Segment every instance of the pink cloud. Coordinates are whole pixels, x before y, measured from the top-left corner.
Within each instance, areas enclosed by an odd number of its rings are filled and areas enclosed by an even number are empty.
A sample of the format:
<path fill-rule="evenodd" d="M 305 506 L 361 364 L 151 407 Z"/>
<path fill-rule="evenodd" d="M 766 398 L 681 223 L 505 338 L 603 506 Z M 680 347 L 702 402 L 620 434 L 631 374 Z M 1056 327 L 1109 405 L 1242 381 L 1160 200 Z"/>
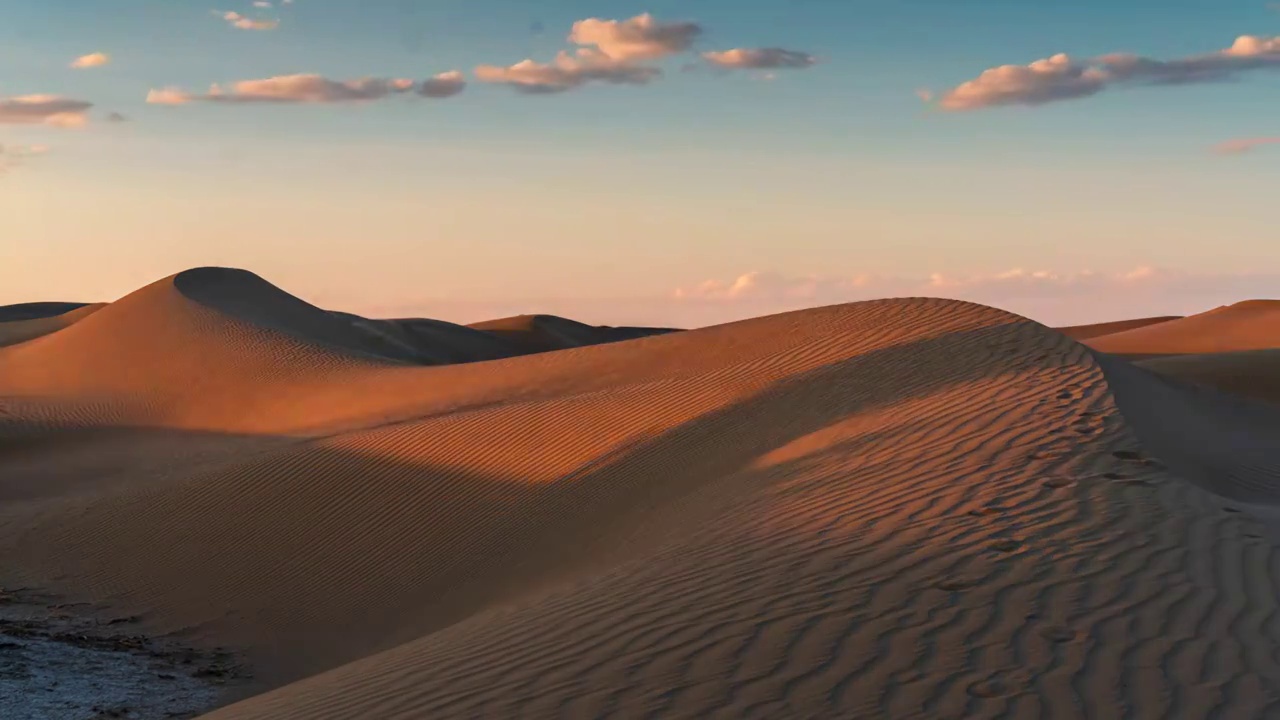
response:
<path fill-rule="evenodd" d="M 605 56 L 620 61 L 654 59 L 686 51 L 703 31 L 700 25 L 690 22 L 663 23 L 656 20 L 651 14 L 645 13 L 623 21 L 591 18 L 575 22 L 568 37 L 569 42 L 582 46 L 595 47 Z"/>
<path fill-rule="evenodd" d="M 992 68 L 942 94 L 937 105 L 945 110 L 960 111 L 1011 105 L 1035 106 L 1051 102 L 1091 96 L 1109 87 L 1122 84 L 1177 85 L 1229 80 L 1246 71 L 1280 67 L 1280 37 L 1241 35 L 1228 48 L 1210 53 L 1169 60 L 1158 60 L 1127 53 L 1114 53 L 1080 62 L 1063 53 L 1025 65 L 1006 65 Z"/>
<path fill-rule="evenodd" d="M 175 88 L 153 89 L 148 93 L 147 102 L 152 104 L 179 105 L 194 102 L 315 104 L 328 103 L 368 102 L 413 91 L 418 84 L 408 79 L 390 79 L 368 78 L 346 81 L 333 80 L 314 74 L 299 74 L 261 79 L 238 81 L 227 87 L 215 84 L 206 93 L 194 94 Z M 454 90 L 453 95 L 461 90 L 460 74 L 444 73 L 428 81 L 431 92 L 442 93 L 446 88 Z M 446 97 L 446 93 L 431 95 L 419 89 L 420 93 L 433 97 Z"/>
<path fill-rule="evenodd" d="M 234 11 L 213 11 L 232 27 L 243 30 L 258 31 L 275 30 L 279 25 L 279 21 L 272 19 L 258 19 L 250 18 Z"/>
<path fill-rule="evenodd" d="M 110 62 L 110 56 L 101 52 L 96 52 L 78 57 L 70 64 L 70 68 L 80 69 L 84 69 L 103 66 Z"/>
<path fill-rule="evenodd" d="M 1250 152 L 1257 147 L 1272 144 L 1280 144 L 1280 136 L 1273 137 L 1263 137 L 1232 139 L 1213 146 L 1212 151 L 1217 154 L 1226 155 L 1236 155 Z"/>
<path fill-rule="evenodd" d="M 60 127 L 79 127 L 88 123 L 87 111 L 92 107 L 92 103 L 51 95 L 28 95 L 0 99 L 0 124 L 42 124 Z"/>
<path fill-rule="evenodd" d="M 444 98 L 459 94 L 464 90 L 466 83 L 461 72 L 455 70 L 440 73 L 422 82 L 418 88 L 418 93 L 424 97 L 437 98 Z"/>
<path fill-rule="evenodd" d="M 1003 105 L 1019 104 L 1032 106 L 1059 100 L 1089 96 L 1103 90 L 1108 78 L 1102 69 L 1081 64 L 1065 54 L 1060 53 L 1024 66 L 1004 65 L 986 70 L 973 80 L 965 82 L 942 95 L 938 103 L 943 109 L 956 111 Z"/>
<path fill-rule="evenodd" d="M 660 76 L 662 72 L 655 68 L 633 65 L 628 62 L 617 60 L 592 49 L 579 49 L 576 53 L 560 52 L 551 63 L 540 63 L 528 59 L 507 67 L 484 65 L 478 66 L 474 72 L 477 79 L 483 82 L 509 85 L 522 92 L 536 94 L 558 93 L 579 87 L 590 82 L 602 82 L 616 84 L 646 84 Z"/>
<path fill-rule="evenodd" d="M 806 53 L 774 47 L 775 48 L 737 48 L 724 51 L 705 52 L 701 55 L 708 63 L 723 68 L 748 69 L 806 68 L 816 64 L 816 58 Z"/>
<path fill-rule="evenodd" d="M 940 297 L 966 300 L 999 307 L 1051 324 L 1070 324 L 1148 315 L 1194 313 L 1239 300 L 1274 296 L 1280 288 L 1280 275 L 1273 273 L 1218 273 L 1165 270 L 1148 265 L 1121 272 L 1061 272 L 1018 269 L 985 274 L 959 275 L 938 272 L 919 276 L 891 276 L 868 274 L 796 276 L 765 272 L 749 272 L 728 280 L 710 280 L 673 291 L 674 307 L 667 312 L 673 317 L 694 316 L 724 321 L 809 307 L 889 297 Z"/>

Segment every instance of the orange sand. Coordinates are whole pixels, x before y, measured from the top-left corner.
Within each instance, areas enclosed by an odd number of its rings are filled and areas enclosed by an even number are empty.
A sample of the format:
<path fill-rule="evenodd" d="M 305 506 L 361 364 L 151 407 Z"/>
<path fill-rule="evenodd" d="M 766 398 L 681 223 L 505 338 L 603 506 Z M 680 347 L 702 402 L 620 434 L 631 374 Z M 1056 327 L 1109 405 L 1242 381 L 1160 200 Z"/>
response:
<path fill-rule="evenodd" d="M 0 583 L 31 586 L 140 617 L 144 631 L 237 650 L 255 669 L 256 685 L 207 718 L 686 717 L 974 718 L 1280 717 L 1279 579 L 1267 509 L 1280 502 L 1279 409 L 1163 378 L 1119 359 L 1098 355 L 1060 332 L 990 307 L 933 299 L 884 300 L 800 311 L 704 329 L 611 342 L 619 333 L 540 316 L 464 327 L 430 321 L 371 321 L 313 308 L 248 273 L 207 267 L 160 281 L 45 334 L 0 349 Z M 1227 314 L 1226 339 L 1201 339 L 1195 316 L 1089 339 L 1107 353 L 1237 344 L 1266 308 Z M 1140 344 L 1134 333 L 1164 333 Z"/>

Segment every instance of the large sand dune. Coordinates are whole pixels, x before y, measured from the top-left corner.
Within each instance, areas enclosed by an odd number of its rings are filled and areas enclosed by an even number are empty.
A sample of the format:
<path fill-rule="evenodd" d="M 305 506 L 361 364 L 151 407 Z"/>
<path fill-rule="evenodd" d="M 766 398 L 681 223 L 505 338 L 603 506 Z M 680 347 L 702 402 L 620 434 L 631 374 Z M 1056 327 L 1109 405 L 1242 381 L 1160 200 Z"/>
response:
<path fill-rule="evenodd" d="M 1280 580 L 1269 509 L 1280 503 L 1280 409 L 1172 380 L 1085 347 L 1060 332 L 989 307 L 934 299 L 883 300 L 795 312 L 682 333 L 619 333 L 537 315 L 463 328 L 430 321 L 369 321 L 312 307 L 247 273 L 207 268 L 160 281 L 53 332 L 0 349 L 0 579 L 138 617 L 138 631 L 236 650 L 254 669 L 256 682 L 208 718 L 661 717 L 1028 718 L 1280 717 Z M 1110 336 L 1172 328 L 1188 317 Z"/>

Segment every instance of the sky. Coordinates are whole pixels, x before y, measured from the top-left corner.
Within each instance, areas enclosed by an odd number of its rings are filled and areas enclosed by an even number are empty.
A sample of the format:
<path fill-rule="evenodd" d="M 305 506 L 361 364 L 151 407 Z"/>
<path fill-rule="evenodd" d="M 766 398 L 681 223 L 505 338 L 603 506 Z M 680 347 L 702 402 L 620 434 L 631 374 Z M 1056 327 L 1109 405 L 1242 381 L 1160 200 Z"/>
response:
<path fill-rule="evenodd" d="M 212 265 L 246 268 L 314 304 L 376 316 L 427 316 L 463 322 L 519 312 L 551 312 L 606 324 L 702 325 L 801 307 L 885 296 L 928 295 L 977 300 L 1057 324 L 1200 310 L 1245 298 L 1280 296 L 1280 6 L 1261 0 L 966 0 L 329 0 L 112 0 L 0 0 L 0 302 L 110 300 L 185 268 Z"/>

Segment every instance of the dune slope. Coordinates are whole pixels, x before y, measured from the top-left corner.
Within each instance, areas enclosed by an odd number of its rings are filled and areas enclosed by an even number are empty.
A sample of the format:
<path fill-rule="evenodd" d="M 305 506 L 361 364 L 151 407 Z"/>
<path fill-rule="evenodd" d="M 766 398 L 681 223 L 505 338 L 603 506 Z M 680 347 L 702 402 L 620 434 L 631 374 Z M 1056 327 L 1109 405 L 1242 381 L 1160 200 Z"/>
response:
<path fill-rule="evenodd" d="M 145 630 L 238 649 L 254 665 L 260 692 L 212 713 L 209 718 L 672 717 L 1265 717 L 1280 713 L 1277 608 L 1280 582 L 1262 512 L 1229 512 L 1280 505 L 1275 456 L 1264 445 L 1271 409 L 1191 389 L 1090 351 L 1060 333 L 989 307 L 931 299 L 886 300 L 808 310 L 693 331 L 471 364 L 420 367 L 372 353 L 304 308 L 266 292 L 250 308 L 162 282 L 101 310 L 64 331 L 0 350 L 0 432 L 37 424 L 47 433 L 10 461 L 0 452 L 0 491 L 21 484 L 21 500 L 0 505 L 0 578 L 141 615 Z M 103 432 L 126 461 L 101 477 L 86 460 Z M 1236 415 L 1263 430 L 1244 437 L 1212 426 Z M 64 478 L 56 487 L 39 482 L 38 472 Z"/>
<path fill-rule="evenodd" d="M 0 320 L 0 347 L 22 343 L 66 328 L 101 308 L 104 304 L 94 304 L 75 307 L 64 312 L 45 316 L 28 317 L 20 319 Z M 4 318 L 4 311 L 9 308 L 0 308 L 0 318 Z"/>
<path fill-rule="evenodd" d="M 1140 360 L 1137 364 L 1165 376 L 1215 388 L 1229 394 L 1262 400 L 1280 404 L 1280 348 L 1217 353 L 1178 355 Z"/>
<path fill-rule="evenodd" d="M 1139 357 L 1181 354 L 1226 352 L 1272 348 L 1280 344 L 1280 300 L 1252 300 L 1222 307 L 1203 313 L 1104 335 L 1086 338 L 1084 342 L 1091 347 L 1104 352 Z"/>
<path fill-rule="evenodd" d="M 1055 329 L 1067 336 L 1080 341 L 1090 338 L 1097 337 L 1140 328 L 1172 320 L 1178 320 L 1183 316 L 1156 316 L 1144 318 L 1080 325 L 1059 327 Z"/>

